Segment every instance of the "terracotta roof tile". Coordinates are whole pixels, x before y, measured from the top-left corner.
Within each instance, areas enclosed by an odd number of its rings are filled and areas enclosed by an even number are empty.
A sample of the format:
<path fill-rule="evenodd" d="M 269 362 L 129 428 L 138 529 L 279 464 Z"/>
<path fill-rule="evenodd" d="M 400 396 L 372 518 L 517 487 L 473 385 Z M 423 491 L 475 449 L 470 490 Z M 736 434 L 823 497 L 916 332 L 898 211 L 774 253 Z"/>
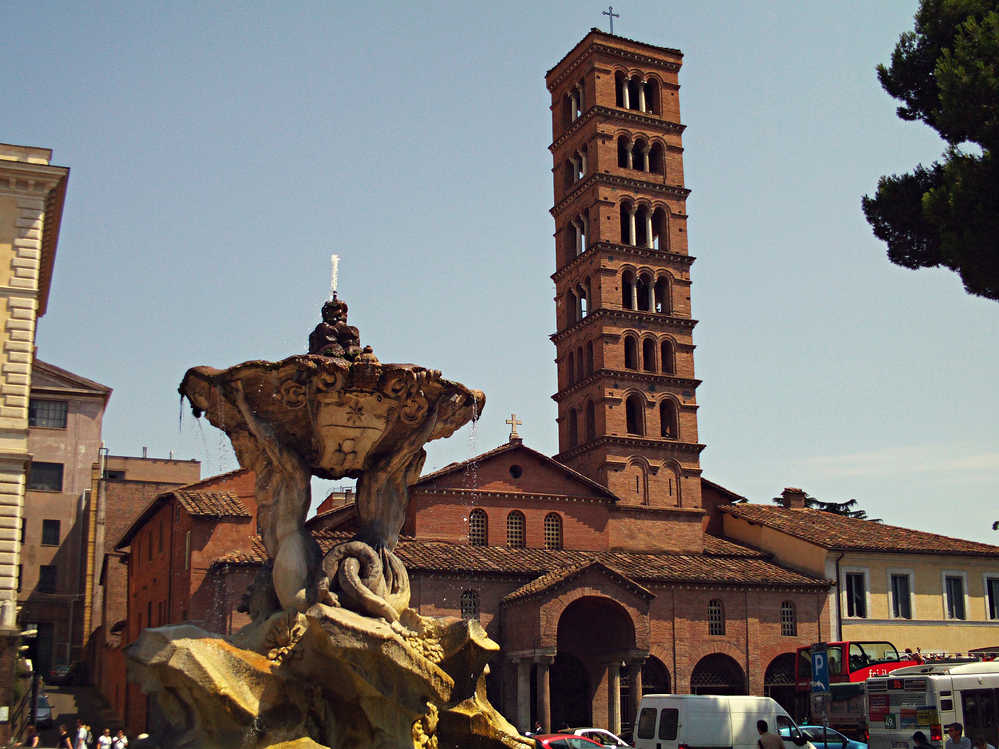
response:
<path fill-rule="evenodd" d="M 755 548 L 743 545 L 724 538 L 705 533 L 703 537 L 704 543 L 704 554 L 711 556 L 729 556 L 746 557 L 771 558 L 770 554 Z"/>
<path fill-rule="evenodd" d="M 395 551 L 409 570 L 437 574 L 496 575 L 525 579 L 525 584 L 535 578 L 600 563 L 614 572 L 644 586 L 652 584 L 692 584 L 761 587 L 790 587 L 827 588 L 827 581 L 784 568 L 760 556 L 657 553 L 552 550 L 469 545 L 435 541 L 421 541 L 403 538 Z M 212 564 L 261 564 L 268 558 L 262 545 L 257 538 L 245 551 L 232 552 L 215 560 Z M 313 534 L 324 553 L 336 543 L 352 538 L 351 533 L 320 531 Z"/>
<path fill-rule="evenodd" d="M 196 517 L 241 518 L 251 518 L 251 514 L 234 493 L 226 491 L 194 491 L 186 489 L 175 489 L 172 493 L 178 500 L 183 508 L 191 515 Z"/>
<path fill-rule="evenodd" d="M 529 597 L 557 587 L 562 583 L 566 582 L 578 576 L 589 569 L 599 569 L 648 600 L 655 595 L 650 591 L 616 570 L 596 560 L 592 560 L 556 570 L 544 574 L 518 589 L 504 596 L 503 602 L 507 603 Z"/>
<path fill-rule="evenodd" d="M 986 544 L 839 515 L 821 510 L 750 504 L 735 504 L 720 507 L 721 511 L 752 523 L 772 528 L 830 550 L 905 553 L 943 554 L 999 557 L 999 547 Z"/>

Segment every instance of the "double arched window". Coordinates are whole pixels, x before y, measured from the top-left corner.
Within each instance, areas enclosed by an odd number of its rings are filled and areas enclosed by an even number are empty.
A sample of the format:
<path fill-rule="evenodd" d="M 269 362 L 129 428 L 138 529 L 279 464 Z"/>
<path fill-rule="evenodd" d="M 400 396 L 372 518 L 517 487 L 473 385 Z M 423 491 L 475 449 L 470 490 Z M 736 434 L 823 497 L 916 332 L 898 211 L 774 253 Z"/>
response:
<path fill-rule="evenodd" d="M 468 522 L 469 524 L 468 528 L 469 544 L 475 546 L 486 546 L 488 543 L 488 521 L 486 513 L 484 510 L 478 508 L 471 511 Z"/>
<path fill-rule="evenodd" d="M 581 116 L 584 110 L 584 89 L 582 79 L 567 92 L 563 98 L 563 118 L 564 126 L 567 127 L 573 122 Z"/>
<path fill-rule="evenodd" d="M 622 244 L 650 249 L 668 250 L 668 219 L 666 211 L 662 208 L 653 208 L 644 204 L 637 204 L 630 200 L 626 200 L 621 202 L 619 214 Z"/>
<path fill-rule="evenodd" d="M 652 114 L 661 114 L 660 95 L 660 84 L 655 78 L 648 78 L 638 75 L 629 75 L 618 70 L 615 74 L 615 102 L 617 107 Z"/>
<path fill-rule="evenodd" d="M 667 374 L 675 374 L 674 343 L 669 339 L 663 339 L 658 346 L 655 338 L 651 337 L 643 338 L 640 345 L 636 335 L 629 334 L 624 337 L 624 369 L 635 370 L 641 369 L 648 372 L 661 372 Z M 574 381 L 572 377 L 572 369 L 570 360 L 570 384 Z"/>
<path fill-rule="evenodd" d="M 657 175 L 665 175 L 664 165 L 665 161 L 665 149 L 661 142 L 650 143 L 641 137 L 633 139 L 628 136 L 622 135 L 618 137 L 617 146 L 618 168 L 635 170 Z"/>
<path fill-rule="evenodd" d="M 575 183 L 583 179 L 587 170 L 587 149 L 584 144 L 580 150 L 573 152 L 565 163 L 565 185 L 566 189 L 570 188 Z"/>
<path fill-rule="evenodd" d="M 621 282 L 622 297 L 621 301 L 623 309 L 668 314 L 672 311 L 669 279 L 663 275 L 654 280 L 651 274 L 647 272 L 636 273 L 629 269 L 622 271 Z"/>

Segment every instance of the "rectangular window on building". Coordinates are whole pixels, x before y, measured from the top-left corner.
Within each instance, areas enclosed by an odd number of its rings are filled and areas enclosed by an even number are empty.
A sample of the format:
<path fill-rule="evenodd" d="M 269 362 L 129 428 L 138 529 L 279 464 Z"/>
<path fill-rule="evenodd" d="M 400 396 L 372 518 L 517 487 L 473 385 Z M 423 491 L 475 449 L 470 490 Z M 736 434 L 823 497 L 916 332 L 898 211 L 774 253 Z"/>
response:
<path fill-rule="evenodd" d="M 43 519 L 42 524 L 42 536 L 41 545 L 56 546 L 60 544 L 60 520 L 56 519 Z"/>
<path fill-rule="evenodd" d="M 21 521 L 20 534 L 20 543 L 24 544 L 25 540 L 27 521 L 26 517 L 22 517 Z"/>
<path fill-rule="evenodd" d="M 892 614 L 894 618 L 912 619 L 911 604 L 910 578 L 908 574 L 891 574 Z"/>
<path fill-rule="evenodd" d="M 845 577 L 847 606 L 847 615 L 851 617 L 866 618 L 867 614 L 866 609 L 866 596 L 865 575 L 861 572 L 855 573 L 846 573 Z"/>
<path fill-rule="evenodd" d="M 23 572 L 23 564 L 18 564 L 17 583 L 17 592 L 21 592 L 22 588 Z"/>
<path fill-rule="evenodd" d="M 962 620 L 966 619 L 964 595 L 964 580 L 962 576 L 952 575 L 946 575 L 944 579 L 945 581 L 945 591 L 947 618 L 952 619 Z"/>
<path fill-rule="evenodd" d="M 54 565 L 41 565 L 39 569 L 39 576 L 37 586 L 38 592 L 45 593 L 53 593 L 56 591 L 57 573 L 57 567 Z"/>
<path fill-rule="evenodd" d="M 56 428 L 65 429 L 67 425 L 68 401 L 29 399 L 29 426 L 34 427 Z"/>
<path fill-rule="evenodd" d="M 27 488 L 31 490 L 50 491 L 58 492 L 62 491 L 63 479 L 63 465 L 59 463 L 32 462 L 29 473 Z"/>
<path fill-rule="evenodd" d="M 993 620 L 999 620 L 999 577 L 988 577 L 986 580 L 986 589 L 989 618 Z"/>

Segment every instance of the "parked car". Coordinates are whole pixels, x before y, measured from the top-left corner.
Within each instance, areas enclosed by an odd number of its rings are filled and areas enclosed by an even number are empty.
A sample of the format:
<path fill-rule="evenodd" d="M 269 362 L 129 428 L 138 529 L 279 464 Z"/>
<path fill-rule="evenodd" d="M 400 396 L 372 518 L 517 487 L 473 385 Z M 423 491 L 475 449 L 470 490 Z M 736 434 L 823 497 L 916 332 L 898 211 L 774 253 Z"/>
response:
<path fill-rule="evenodd" d="M 585 728 L 575 728 L 571 730 L 573 734 L 593 740 L 605 748 L 622 749 L 631 749 L 632 745 L 628 743 L 615 734 L 607 730 L 593 727 L 587 727 Z"/>
<path fill-rule="evenodd" d="M 823 744 L 823 727 L 814 725 L 801 725 L 800 729 L 805 738 L 818 749 L 869 749 L 866 743 L 850 739 L 841 733 L 831 728 L 826 728 L 826 740 Z"/>
<path fill-rule="evenodd" d="M 53 724 L 53 713 L 51 705 L 48 700 L 47 695 L 40 693 L 36 697 L 35 717 L 36 725 L 41 728 L 50 728 Z"/>
<path fill-rule="evenodd" d="M 603 745 L 584 737 L 571 734 L 559 733 L 561 734 L 539 734 L 532 737 L 536 741 L 536 746 L 540 749 L 594 749 L 594 747 L 599 748 Z"/>

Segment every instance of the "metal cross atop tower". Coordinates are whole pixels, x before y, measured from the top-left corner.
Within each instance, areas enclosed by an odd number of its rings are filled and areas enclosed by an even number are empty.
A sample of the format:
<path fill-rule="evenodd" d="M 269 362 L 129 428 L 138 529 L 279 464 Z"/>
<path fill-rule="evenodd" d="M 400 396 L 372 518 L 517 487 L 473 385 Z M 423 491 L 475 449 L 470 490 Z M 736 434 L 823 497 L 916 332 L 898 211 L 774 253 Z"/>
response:
<path fill-rule="evenodd" d="M 620 14 L 615 13 L 612 5 L 609 5 L 608 10 L 602 12 L 602 15 L 606 15 L 609 16 L 610 24 L 610 33 L 613 34 L 613 22 L 614 18 L 620 18 Z"/>
<path fill-rule="evenodd" d="M 509 440 L 520 439 L 520 436 L 517 431 L 517 426 L 523 424 L 523 422 L 517 418 L 516 414 L 512 412 L 511 418 L 506 420 L 505 423 L 510 425 L 511 429 L 509 437 Z"/>

